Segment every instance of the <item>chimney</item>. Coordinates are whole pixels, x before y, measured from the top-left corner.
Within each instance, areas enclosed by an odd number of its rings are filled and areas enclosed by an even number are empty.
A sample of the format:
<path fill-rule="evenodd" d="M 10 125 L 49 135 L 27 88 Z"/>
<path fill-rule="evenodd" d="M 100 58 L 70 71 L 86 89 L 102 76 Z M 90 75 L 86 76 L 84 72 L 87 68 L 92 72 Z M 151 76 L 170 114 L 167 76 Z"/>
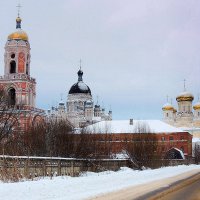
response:
<path fill-rule="evenodd" d="M 130 125 L 133 125 L 133 119 L 130 119 Z"/>

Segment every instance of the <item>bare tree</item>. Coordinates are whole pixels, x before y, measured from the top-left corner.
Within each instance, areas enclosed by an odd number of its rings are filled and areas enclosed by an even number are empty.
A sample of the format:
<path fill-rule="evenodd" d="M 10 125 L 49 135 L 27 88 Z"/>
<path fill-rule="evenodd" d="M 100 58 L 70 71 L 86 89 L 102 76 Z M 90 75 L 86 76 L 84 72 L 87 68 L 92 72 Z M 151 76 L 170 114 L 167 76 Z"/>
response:
<path fill-rule="evenodd" d="M 144 123 L 138 123 L 134 131 L 135 134 L 133 134 L 132 141 L 129 141 L 129 143 L 127 143 L 125 151 L 132 163 L 135 168 L 142 169 L 143 167 L 147 167 L 151 166 L 153 161 L 158 158 L 157 152 L 156 152 L 158 148 L 158 140 L 156 134 L 152 133 L 148 125 Z"/>
<path fill-rule="evenodd" d="M 27 130 L 29 131 L 24 132 L 23 141 L 24 139 L 24 149 L 26 149 L 26 155 L 39 156 L 59 156 L 68 157 L 72 155 L 73 153 L 73 149 L 74 135 L 72 131 L 72 127 L 73 128 L 69 122 L 64 120 L 49 120 L 48 122 L 44 121 L 38 124 L 32 126 Z"/>
<path fill-rule="evenodd" d="M 34 156 L 45 156 L 46 154 L 46 141 L 45 143 L 46 137 L 46 124 L 45 122 L 41 122 L 41 123 L 31 126 L 28 130 L 23 133 L 24 150 L 23 155 Z"/>
<path fill-rule="evenodd" d="M 87 132 L 89 131 L 85 128 L 82 128 L 80 132 L 76 135 L 76 154 L 75 156 L 79 158 L 96 158 L 98 157 L 97 146 L 98 144 L 96 139 L 94 135 L 94 134 Z"/>
<path fill-rule="evenodd" d="M 18 121 L 17 119 L 20 113 L 21 112 L 14 107 L 16 106 L 10 105 L 9 97 L 8 96 L 3 89 L 0 89 L 0 144 L 1 148 L 0 149 L 0 153 L 2 154 L 6 153 L 7 145 L 8 144 L 13 140 L 14 134 L 15 133 L 19 131 L 19 126 Z"/>
<path fill-rule="evenodd" d="M 200 144 L 199 143 L 195 143 L 194 151 L 195 163 L 198 164 L 200 163 Z"/>

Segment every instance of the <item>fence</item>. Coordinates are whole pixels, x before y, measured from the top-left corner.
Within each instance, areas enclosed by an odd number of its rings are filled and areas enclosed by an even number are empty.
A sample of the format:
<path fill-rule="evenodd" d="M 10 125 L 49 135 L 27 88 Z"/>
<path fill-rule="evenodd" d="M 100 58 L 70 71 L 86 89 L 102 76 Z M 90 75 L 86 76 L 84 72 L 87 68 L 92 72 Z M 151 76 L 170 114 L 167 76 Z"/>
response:
<path fill-rule="evenodd" d="M 12 174 L 17 174 L 22 177 L 32 178 L 38 176 L 52 176 L 59 175 L 78 176 L 81 172 L 86 171 L 92 171 L 96 172 L 100 171 L 111 170 L 115 171 L 122 167 L 129 166 L 129 161 L 126 159 L 78 159 L 70 158 L 48 157 L 36 157 L 16 156 L 0 156 L 0 170 L 5 173 Z"/>
<path fill-rule="evenodd" d="M 115 171 L 122 167 L 129 167 L 134 168 L 131 162 L 127 159 L 80 159 L 70 158 L 48 157 L 38 157 L 16 156 L 5 156 L 0 155 L 0 175 L 8 178 L 6 179 L 12 179 L 8 177 L 17 177 L 17 179 L 25 177 L 27 178 L 31 178 L 39 176 L 59 176 L 63 175 L 72 176 L 78 176 L 82 172 L 87 171 L 91 171 L 96 172 L 110 170 Z M 194 163 L 193 159 L 188 160 L 155 160 L 151 162 L 149 167 L 153 168 L 157 168 L 163 166 L 172 166 L 184 164 L 188 165 Z"/>

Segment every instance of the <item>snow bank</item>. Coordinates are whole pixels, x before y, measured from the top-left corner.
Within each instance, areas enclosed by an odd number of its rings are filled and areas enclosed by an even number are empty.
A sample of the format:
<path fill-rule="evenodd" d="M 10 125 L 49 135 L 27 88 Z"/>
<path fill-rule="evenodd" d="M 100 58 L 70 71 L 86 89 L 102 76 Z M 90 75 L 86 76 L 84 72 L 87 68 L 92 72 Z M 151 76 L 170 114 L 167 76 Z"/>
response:
<path fill-rule="evenodd" d="M 49 199 L 60 200 L 78 200 L 85 199 L 92 196 L 105 193 L 114 191 L 131 186 L 134 186 L 165 178 L 171 177 L 194 169 L 200 169 L 200 166 L 194 165 L 187 166 L 181 165 L 183 166 L 169 167 L 152 170 L 137 171 L 127 168 L 121 168 L 121 170 L 117 172 L 110 172 L 112 171 L 97 173 L 88 172 L 79 177 L 57 177 L 50 180 L 50 178 L 47 178 L 36 181 L 28 181 L 16 183 L 0 183 L 0 193 L 1 199 L 8 200 L 12 199 L 19 200 L 45 200 Z"/>

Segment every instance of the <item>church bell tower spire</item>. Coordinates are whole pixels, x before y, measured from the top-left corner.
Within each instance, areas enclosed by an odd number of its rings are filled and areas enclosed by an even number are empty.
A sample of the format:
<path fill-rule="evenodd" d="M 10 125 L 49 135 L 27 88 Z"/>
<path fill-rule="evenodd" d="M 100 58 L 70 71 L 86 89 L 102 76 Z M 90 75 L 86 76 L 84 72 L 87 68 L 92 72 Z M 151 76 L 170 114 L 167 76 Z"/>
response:
<path fill-rule="evenodd" d="M 22 21 L 20 17 L 20 11 L 21 7 L 22 7 L 20 3 L 17 5 L 18 11 L 17 17 L 18 16 L 16 19 L 16 29 L 21 29 L 21 21 Z"/>
<path fill-rule="evenodd" d="M 11 100 L 10 101 L 12 105 L 23 105 L 33 107 L 35 107 L 36 88 L 36 84 L 35 79 L 30 77 L 30 60 L 31 56 L 30 51 L 30 46 L 27 33 L 21 29 L 21 25 L 20 10 L 21 6 L 20 4 L 17 6 L 18 10 L 18 15 L 16 19 L 16 28 L 15 32 L 11 33 L 8 37 L 5 47 L 4 60 L 5 65 L 4 66 L 4 80 L 6 88 Z"/>

